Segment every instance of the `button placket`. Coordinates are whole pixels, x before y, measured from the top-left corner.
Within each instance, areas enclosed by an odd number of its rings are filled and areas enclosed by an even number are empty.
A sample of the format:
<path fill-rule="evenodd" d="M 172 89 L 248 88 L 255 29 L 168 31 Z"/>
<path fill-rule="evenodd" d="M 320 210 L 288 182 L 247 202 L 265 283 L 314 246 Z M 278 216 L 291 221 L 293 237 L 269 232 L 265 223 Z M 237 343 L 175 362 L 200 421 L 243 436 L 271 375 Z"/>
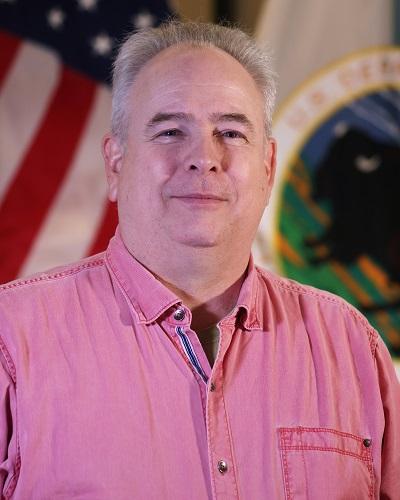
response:
<path fill-rule="evenodd" d="M 223 361 L 232 339 L 233 329 L 233 325 L 226 325 L 220 324 L 220 330 L 221 334 L 219 350 L 216 361 L 213 368 L 212 382 L 209 383 L 209 396 L 207 399 L 207 430 L 210 455 L 212 475 L 215 495 L 227 498 L 238 498 L 238 492 L 233 453 L 227 417 L 227 411 L 225 406 L 223 393 L 224 389 Z"/>
<path fill-rule="evenodd" d="M 177 305 L 175 309 L 170 312 L 169 323 L 174 329 L 176 334 L 175 338 L 177 338 L 184 355 L 189 361 L 196 374 L 200 375 L 201 378 L 206 385 L 211 372 L 207 358 L 197 335 L 190 327 L 191 312 L 182 305 Z"/>

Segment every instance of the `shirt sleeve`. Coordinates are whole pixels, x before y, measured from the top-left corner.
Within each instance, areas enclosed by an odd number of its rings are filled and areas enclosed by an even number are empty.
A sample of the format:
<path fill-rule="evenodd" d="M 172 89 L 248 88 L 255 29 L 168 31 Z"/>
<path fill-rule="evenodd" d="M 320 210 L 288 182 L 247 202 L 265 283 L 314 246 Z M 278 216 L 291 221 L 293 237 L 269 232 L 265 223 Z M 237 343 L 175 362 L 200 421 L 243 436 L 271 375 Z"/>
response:
<path fill-rule="evenodd" d="M 6 492 L 14 482 L 17 472 L 16 468 L 17 458 L 16 434 L 15 430 L 16 400 L 15 384 L 9 372 L 5 359 L 0 350 L 0 499 L 6 498 Z"/>
<path fill-rule="evenodd" d="M 379 338 L 378 344 L 376 350 L 376 364 L 379 380 L 382 401 L 385 419 L 385 429 L 382 447 L 382 461 L 380 499 L 391 500 L 398 499 L 400 494 L 400 385 L 389 353 L 383 341 Z"/>

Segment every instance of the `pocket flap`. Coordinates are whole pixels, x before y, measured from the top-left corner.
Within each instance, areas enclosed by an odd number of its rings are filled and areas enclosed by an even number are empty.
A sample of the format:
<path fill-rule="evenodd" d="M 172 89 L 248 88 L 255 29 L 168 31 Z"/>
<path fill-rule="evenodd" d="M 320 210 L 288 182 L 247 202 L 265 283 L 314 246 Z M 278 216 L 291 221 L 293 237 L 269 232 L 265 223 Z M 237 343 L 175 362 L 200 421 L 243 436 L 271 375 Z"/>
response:
<path fill-rule="evenodd" d="M 279 440 L 281 450 L 308 450 L 331 451 L 350 455 L 363 460 L 371 461 L 371 441 L 370 439 L 328 428 L 319 428 L 296 427 L 292 428 L 279 428 L 280 440 Z"/>

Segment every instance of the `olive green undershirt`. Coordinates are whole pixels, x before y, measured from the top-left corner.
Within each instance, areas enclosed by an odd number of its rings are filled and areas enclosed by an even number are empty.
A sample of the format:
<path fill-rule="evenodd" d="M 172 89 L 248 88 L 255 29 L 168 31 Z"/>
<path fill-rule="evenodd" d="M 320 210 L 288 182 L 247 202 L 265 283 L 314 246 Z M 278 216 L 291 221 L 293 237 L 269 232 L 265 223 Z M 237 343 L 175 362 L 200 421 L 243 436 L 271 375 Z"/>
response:
<path fill-rule="evenodd" d="M 202 346 L 209 361 L 211 368 L 215 361 L 218 350 L 219 344 L 219 331 L 216 325 L 212 325 L 212 326 L 208 328 L 197 333 L 200 342 Z"/>

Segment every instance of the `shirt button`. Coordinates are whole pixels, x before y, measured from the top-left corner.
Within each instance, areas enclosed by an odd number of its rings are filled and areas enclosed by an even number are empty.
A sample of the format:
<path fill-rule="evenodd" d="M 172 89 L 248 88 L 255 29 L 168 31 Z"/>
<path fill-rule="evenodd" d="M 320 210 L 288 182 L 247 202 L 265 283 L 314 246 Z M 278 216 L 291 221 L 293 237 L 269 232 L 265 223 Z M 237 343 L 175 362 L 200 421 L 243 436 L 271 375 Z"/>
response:
<path fill-rule="evenodd" d="M 182 308 L 178 308 L 174 313 L 173 315 L 174 319 L 178 321 L 182 321 L 185 317 L 185 310 Z"/>
<path fill-rule="evenodd" d="M 364 439 L 363 441 L 363 445 L 367 448 L 371 446 L 371 439 Z"/>
<path fill-rule="evenodd" d="M 226 462 L 224 460 L 220 460 L 218 463 L 218 469 L 221 474 L 223 474 L 228 471 L 228 466 Z"/>

